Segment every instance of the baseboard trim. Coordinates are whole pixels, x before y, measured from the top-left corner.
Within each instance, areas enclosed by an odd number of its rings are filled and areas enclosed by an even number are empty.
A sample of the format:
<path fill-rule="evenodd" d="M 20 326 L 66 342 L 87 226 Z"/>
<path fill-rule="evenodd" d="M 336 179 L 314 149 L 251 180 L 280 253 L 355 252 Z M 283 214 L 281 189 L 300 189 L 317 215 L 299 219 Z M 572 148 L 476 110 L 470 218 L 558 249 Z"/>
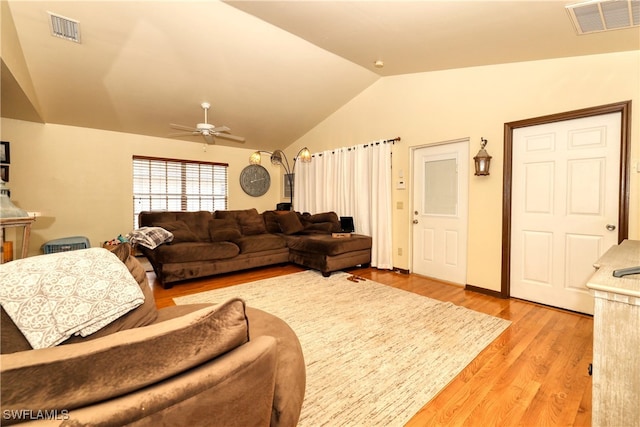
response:
<path fill-rule="evenodd" d="M 466 290 L 478 293 L 483 294 L 502 299 L 506 299 L 502 295 L 500 291 L 497 291 L 479 287 L 474 285 L 466 284 L 464 288 Z"/>

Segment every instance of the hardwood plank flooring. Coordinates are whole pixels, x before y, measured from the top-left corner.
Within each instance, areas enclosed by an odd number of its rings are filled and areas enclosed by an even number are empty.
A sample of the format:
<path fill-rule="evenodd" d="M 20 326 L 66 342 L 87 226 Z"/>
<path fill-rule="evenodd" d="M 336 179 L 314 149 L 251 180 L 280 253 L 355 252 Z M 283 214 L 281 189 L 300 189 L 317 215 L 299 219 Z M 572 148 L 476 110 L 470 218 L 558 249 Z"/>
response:
<path fill-rule="evenodd" d="M 588 374 L 588 366 L 592 359 L 593 325 L 592 317 L 514 299 L 505 300 L 465 290 L 461 287 L 412 274 L 407 275 L 385 270 L 356 268 L 348 271 L 380 283 L 443 301 L 447 301 L 477 311 L 510 320 L 513 324 L 488 347 L 444 389 L 421 409 L 405 426 L 411 427 L 444 425 L 458 426 L 591 426 L 591 378 Z M 292 265 L 282 265 L 217 276 L 180 283 L 167 290 L 155 283 L 155 274 L 148 273 L 158 308 L 174 305 L 172 298 L 176 297 L 297 272 L 305 269 Z"/>

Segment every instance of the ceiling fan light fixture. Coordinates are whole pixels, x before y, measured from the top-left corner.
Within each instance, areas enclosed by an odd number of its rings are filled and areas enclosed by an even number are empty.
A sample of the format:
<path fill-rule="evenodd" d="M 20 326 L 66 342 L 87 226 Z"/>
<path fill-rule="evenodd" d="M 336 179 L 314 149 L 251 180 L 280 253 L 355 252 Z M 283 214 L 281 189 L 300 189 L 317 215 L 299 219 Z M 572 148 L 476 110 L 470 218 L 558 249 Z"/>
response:
<path fill-rule="evenodd" d="M 200 130 L 204 130 L 209 131 L 213 130 L 215 126 L 213 124 L 205 123 L 199 123 L 196 125 L 196 129 Z"/>

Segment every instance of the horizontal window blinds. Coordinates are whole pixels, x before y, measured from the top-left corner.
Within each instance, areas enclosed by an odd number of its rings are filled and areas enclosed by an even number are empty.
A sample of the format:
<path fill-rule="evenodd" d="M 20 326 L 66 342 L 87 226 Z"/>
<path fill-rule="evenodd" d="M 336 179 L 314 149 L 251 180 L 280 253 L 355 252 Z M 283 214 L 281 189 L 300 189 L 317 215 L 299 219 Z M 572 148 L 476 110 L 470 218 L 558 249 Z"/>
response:
<path fill-rule="evenodd" d="M 227 208 L 228 193 L 227 176 L 228 164 L 220 163 L 201 162 L 134 156 L 133 161 L 133 183 L 134 229 L 138 227 L 138 215 L 140 211 L 159 210 L 192 211 L 204 210 L 208 211 L 223 210 Z"/>

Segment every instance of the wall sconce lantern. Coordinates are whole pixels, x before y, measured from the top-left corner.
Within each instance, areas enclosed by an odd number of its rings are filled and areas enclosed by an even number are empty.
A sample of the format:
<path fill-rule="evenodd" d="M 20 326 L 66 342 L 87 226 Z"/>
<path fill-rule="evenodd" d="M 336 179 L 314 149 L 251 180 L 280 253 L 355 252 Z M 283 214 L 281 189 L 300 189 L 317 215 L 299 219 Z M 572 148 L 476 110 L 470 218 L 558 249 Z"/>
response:
<path fill-rule="evenodd" d="M 486 176 L 490 174 L 490 161 L 492 157 L 489 155 L 485 149 L 485 147 L 488 141 L 481 137 L 481 148 L 478 153 L 474 158 L 475 168 L 475 176 Z"/>

